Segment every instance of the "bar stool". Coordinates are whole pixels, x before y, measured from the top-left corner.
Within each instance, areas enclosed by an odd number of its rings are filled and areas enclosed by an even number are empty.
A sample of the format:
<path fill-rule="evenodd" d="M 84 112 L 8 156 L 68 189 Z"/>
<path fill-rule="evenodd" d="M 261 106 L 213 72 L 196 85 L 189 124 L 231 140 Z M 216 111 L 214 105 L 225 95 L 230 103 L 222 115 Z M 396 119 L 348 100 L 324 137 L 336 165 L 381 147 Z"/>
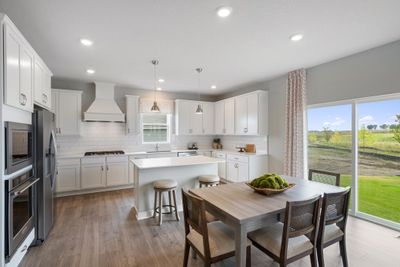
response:
<path fill-rule="evenodd" d="M 199 178 L 199 184 L 200 188 L 204 185 L 206 187 L 217 185 L 220 183 L 220 177 L 217 175 L 200 175 Z"/>
<path fill-rule="evenodd" d="M 155 191 L 154 204 L 154 209 L 153 218 L 155 218 L 157 213 L 159 214 L 159 225 L 163 224 L 162 223 L 162 214 L 170 214 L 175 213 L 176 218 L 179 222 L 179 218 L 176 199 L 176 191 L 177 183 L 175 180 L 171 180 L 167 179 L 169 180 L 160 180 L 153 182 L 153 186 Z M 169 202 L 169 204 L 163 204 L 162 201 L 162 193 L 164 192 L 168 192 Z M 169 207 L 169 212 L 162 212 L 162 207 Z M 157 204 L 157 197 L 158 199 L 158 207 Z M 172 201 L 172 195 L 173 197 L 173 204 Z"/>

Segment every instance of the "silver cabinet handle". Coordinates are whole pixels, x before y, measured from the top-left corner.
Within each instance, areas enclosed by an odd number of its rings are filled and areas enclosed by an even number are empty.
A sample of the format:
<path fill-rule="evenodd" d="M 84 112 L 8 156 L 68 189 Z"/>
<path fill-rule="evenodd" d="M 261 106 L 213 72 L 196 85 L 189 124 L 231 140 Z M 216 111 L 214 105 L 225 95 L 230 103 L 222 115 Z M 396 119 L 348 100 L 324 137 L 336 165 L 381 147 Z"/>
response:
<path fill-rule="evenodd" d="M 24 245 L 24 246 L 21 250 L 21 252 L 25 252 L 28 248 L 28 245 Z"/>
<path fill-rule="evenodd" d="M 106 169 L 108 172 L 109 170 L 109 166 L 107 164 Z"/>
<path fill-rule="evenodd" d="M 45 103 L 47 103 L 48 98 L 46 94 L 44 93 L 42 93 L 42 101 Z"/>
<path fill-rule="evenodd" d="M 27 98 L 25 94 L 21 93 L 20 94 L 20 104 L 24 106 L 25 106 L 27 102 Z M 22 100 L 21 102 L 21 98 L 22 96 Z"/>
<path fill-rule="evenodd" d="M 61 128 L 59 128 L 59 132 L 61 135 Z"/>
<path fill-rule="evenodd" d="M 101 171 L 104 171 L 104 167 L 102 165 L 101 167 Z"/>

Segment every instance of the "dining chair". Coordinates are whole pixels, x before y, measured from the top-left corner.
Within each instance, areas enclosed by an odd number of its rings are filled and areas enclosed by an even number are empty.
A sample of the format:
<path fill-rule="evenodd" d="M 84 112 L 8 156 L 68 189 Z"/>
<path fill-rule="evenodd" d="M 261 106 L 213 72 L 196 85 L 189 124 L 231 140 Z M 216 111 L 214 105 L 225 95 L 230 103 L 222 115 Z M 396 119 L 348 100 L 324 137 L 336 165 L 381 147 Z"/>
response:
<path fill-rule="evenodd" d="M 337 173 L 319 170 L 311 169 L 309 169 L 309 174 L 308 179 L 314 181 L 327 184 L 339 186 L 340 184 L 340 173 Z"/>
<path fill-rule="evenodd" d="M 310 256 L 311 264 L 313 267 L 317 266 L 317 257 L 315 249 L 317 238 L 318 223 L 320 210 L 321 196 L 319 195 L 306 200 L 300 201 L 287 202 L 286 205 L 284 223 L 278 222 L 274 224 L 250 233 L 247 237 L 252 241 L 253 245 L 265 253 L 282 266 L 285 266 L 306 256 Z"/>
<path fill-rule="evenodd" d="M 317 239 L 317 250 L 319 266 L 324 267 L 324 260 L 323 249 L 335 243 L 339 242 L 341 257 L 342 255 L 343 266 L 347 267 L 348 265 L 346 246 L 346 226 L 348 214 L 348 208 L 351 188 L 347 188 L 344 191 L 336 193 L 325 193 L 322 202 L 322 209 L 320 218 L 318 238 Z"/>
<path fill-rule="evenodd" d="M 190 247 L 203 259 L 205 267 L 209 267 L 213 263 L 217 262 L 235 255 L 235 245 L 234 232 L 226 225 L 220 221 L 215 221 L 208 224 L 206 220 L 205 201 L 188 192 L 182 191 L 182 195 L 184 215 L 185 233 L 185 245 L 183 266 L 187 267 Z M 246 266 L 251 267 L 251 243 L 248 239 L 247 244 L 247 259 Z"/>

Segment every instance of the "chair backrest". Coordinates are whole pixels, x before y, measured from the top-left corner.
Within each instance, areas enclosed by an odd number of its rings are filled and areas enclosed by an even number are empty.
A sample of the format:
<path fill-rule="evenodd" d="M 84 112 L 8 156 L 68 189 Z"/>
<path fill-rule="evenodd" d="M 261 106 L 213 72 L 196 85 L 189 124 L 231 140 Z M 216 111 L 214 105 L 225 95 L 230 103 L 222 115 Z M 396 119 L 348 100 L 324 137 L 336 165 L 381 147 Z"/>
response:
<path fill-rule="evenodd" d="M 322 204 L 320 224 L 320 234 L 323 234 L 325 225 L 336 224 L 344 233 L 347 221 L 348 213 L 348 208 L 351 191 L 350 186 L 343 191 L 336 193 L 325 193 L 323 199 Z"/>
<path fill-rule="evenodd" d="M 310 169 L 309 170 L 309 175 L 308 179 L 314 181 L 323 183 L 328 184 L 339 186 L 340 184 L 340 173 L 336 173 L 325 171 Z"/>
<path fill-rule="evenodd" d="M 281 248 L 281 258 L 286 258 L 287 254 L 288 243 L 288 239 L 300 236 L 305 235 L 309 238 L 312 244 L 315 245 L 316 241 L 321 202 L 321 197 L 322 196 L 318 195 L 306 200 L 300 201 L 287 202 L 286 207 L 285 215 Z"/>
<path fill-rule="evenodd" d="M 192 194 L 193 193 L 185 192 L 182 188 L 182 196 L 184 216 L 185 232 L 187 236 L 190 232 L 192 228 L 194 230 L 198 233 L 203 237 L 203 242 L 205 257 L 210 257 L 209 241 L 208 236 L 207 224 L 205 212 L 205 204 L 204 200 Z"/>

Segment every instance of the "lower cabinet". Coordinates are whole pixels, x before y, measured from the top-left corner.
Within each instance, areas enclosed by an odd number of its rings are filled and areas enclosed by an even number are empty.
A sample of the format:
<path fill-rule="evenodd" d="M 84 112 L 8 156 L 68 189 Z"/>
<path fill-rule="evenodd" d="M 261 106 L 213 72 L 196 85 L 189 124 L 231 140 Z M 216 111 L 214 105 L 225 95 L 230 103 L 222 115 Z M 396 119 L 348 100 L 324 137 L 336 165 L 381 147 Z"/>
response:
<path fill-rule="evenodd" d="M 90 158 L 89 160 L 85 158 L 82 159 L 81 168 L 81 172 L 82 176 L 81 183 L 81 188 L 84 189 L 88 189 L 105 187 L 106 185 L 105 161 L 105 158 Z"/>
<path fill-rule="evenodd" d="M 68 159 L 58 160 L 58 171 L 56 181 L 56 192 L 65 192 L 79 190 L 80 188 L 80 182 L 81 178 L 80 173 L 80 158 L 74 159 Z"/>
<path fill-rule="evenodd" d="M 239 162 L 235 161 L 228 161 L 227 164 L 227 179 L 233 182 L 245 182 L 249 180 L 249 165 L 246 163 Z"/>
<path fill-rule="evenodd" d="M 107 179 L 106 185 L 109 186 L 124 185 L 129 183 L 128 170 L 128 159 L 127 155 L 122 157 L 107 157 L 106 162 L 106 169 L 107 173 L 106 174 Z"/>

